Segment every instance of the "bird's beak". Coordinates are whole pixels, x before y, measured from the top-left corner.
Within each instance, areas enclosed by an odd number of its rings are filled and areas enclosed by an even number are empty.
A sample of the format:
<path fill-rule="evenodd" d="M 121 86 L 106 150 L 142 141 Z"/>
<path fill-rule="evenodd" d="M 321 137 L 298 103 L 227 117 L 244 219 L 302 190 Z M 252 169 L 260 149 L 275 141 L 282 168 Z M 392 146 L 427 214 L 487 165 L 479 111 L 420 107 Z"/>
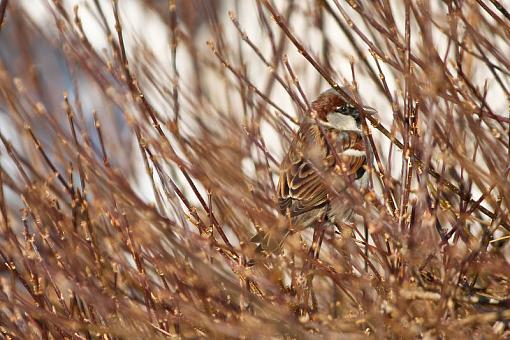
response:
<path fill-rule="evenodd" d="M 370 115 L 372 116 L 377 115 L 377 110 L 369 106 L 363 106 L 362 108 L 365 114 Z"/>

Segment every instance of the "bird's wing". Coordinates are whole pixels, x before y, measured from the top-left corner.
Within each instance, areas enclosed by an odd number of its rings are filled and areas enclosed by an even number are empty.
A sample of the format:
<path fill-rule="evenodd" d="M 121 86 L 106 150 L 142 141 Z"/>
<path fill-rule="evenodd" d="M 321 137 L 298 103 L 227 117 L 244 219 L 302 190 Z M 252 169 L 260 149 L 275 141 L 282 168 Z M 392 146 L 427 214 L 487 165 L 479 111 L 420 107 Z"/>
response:
<path fill-rule="evenodd" d="M 298 216 L 309 211 L 323 207 L 328 203 L 328 195 L 319 173 L 309 157 L 309 145 L 318 145 L 317 149 L 320 153 L 324 145 L 317 126 L 312 124 L 303 126 L 298 133 L 281 165 L 278 189 L 279 207 L 280 211 L 285 215 L 290 214 L 290 217 Z"/>
<path fill-rule="evenodd" d="M 289 164 L 289 167 L 280 173 L 279 190 L 279 207 L 281 212 L 285 214 L 289 213 L 291 217 L 295 217 L 312 210 L 320 208 L 328 203 L 328 197 L 326 189 L 318 173 L 309 162 L 302 160 L 295 163 Z"/>
<path fill-rule="evenodd" d="M 356 131 L 340 131 L 328 128 L 323 130 L 328 134 L 328 138 L 334 147 L 341 164 L 337 164 L 336 158 L 329 149 L 321 135 L 319 128 L 315 125 L 310 125 L 301 129 L 281 165 L 278 188 L 279 208 L 282 213 L 294 217 L 310 211 L 324 207 L 329 202 L 327 185 L 325 185 L 323 177 L 328 176 L 330 171 L 334 169 L 337 174 L 361 177 L 360 172 L 366 163 L 366 155 L 363 140 L 360 133 Z M 324 157 L 325 162 L 312 162 L 313 157 Z"/>

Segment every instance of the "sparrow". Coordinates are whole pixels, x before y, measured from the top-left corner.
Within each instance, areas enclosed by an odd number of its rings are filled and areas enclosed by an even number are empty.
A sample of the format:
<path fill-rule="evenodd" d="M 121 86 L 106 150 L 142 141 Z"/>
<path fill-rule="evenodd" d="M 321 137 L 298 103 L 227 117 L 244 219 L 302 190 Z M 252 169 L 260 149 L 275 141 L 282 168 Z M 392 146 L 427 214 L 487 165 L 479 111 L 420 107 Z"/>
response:
<path fill-rule="evenodd" d="M 367 163 L 371 157 L 370 148 L 365 144 L 361 127 L 361 117 L 357 108 L 344 100 L 337 91 L 332 88 L 321 93 L 311 104 L 311 115 L 303 120 L 279 168 L 279 181 L 277 189 L 278 211 L 290 220 L 290 228 L 288 222 L 276 226 L 268 232 L 260 231 L 251 240 L 259 245 L 258 250 L 271 251 L 278 249 L 289 234 L 323 223 L 339 227 L 350 220 L 354 210 L 346 189 L 352 184 L 362 190 L 368 183 Z M 369 107 L 363 107 L 365 114 L 374 114 L 375 110 Z M 344 86 L 343 91 L 350 94 L 350 89 Z"/>

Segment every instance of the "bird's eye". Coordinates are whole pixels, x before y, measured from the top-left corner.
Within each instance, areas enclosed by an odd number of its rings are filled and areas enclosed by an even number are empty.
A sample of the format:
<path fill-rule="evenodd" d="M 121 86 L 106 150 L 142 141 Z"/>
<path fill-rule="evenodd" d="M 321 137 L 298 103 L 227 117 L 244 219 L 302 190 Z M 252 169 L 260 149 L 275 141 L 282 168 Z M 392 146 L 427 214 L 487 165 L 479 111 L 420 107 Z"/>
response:
<path fill-rule="evenodd" d="M 355 107 L 351 106 L 353 105 L 345 104 L 347 105 L 343 105 L 336 108 L 335 111 L 341 114 L 348 115 L 353 114 L 351 113 L 355 111 Z"/>
<path fill-rule="evenodd" d="M 341 114 L 347 114 L 349 110 L 348 106 L 347 105 L 343 105 L 338 107 L 334 110 L 337 112 Z"/>

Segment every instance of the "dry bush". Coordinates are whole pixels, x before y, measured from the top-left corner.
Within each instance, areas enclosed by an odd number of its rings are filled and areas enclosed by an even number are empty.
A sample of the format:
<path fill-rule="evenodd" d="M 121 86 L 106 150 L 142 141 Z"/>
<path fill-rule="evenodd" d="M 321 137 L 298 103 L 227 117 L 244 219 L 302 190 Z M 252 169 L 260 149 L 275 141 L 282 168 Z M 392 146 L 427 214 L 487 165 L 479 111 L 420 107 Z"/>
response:
<path fill-rule="evenodd" d="M 337 337 L 416 338 L 509 336 L 508 261 L 509 154 L 510 16 L 502 0 L 387 1 L 336 0 L 280 1 L 263 0 L 221 1 L 196 0 L 82 1 L 34 1 L 0 0 L 0 220 L 0 331 L 7 338 L 150 338 L 154 337 L 275 338 Z M 267 230 L 286 220 L 276 210 L 275 189 L 279 164 L 301 118 L 310 114 L 309 103 L 321 90 L 338 84 L 358 88 L 357 104 L 370 104 L 379 110 L 379 118 L 363 117 L 366 140 L 375 149 L 370 188 L 351 200 L 359 216 L 340 233 L 321 229 L 293 234 L 279 253 L 258 254 L 249 240 L 257 230 Z M 129 20 L 140 16 L 138 26 Z"/>

